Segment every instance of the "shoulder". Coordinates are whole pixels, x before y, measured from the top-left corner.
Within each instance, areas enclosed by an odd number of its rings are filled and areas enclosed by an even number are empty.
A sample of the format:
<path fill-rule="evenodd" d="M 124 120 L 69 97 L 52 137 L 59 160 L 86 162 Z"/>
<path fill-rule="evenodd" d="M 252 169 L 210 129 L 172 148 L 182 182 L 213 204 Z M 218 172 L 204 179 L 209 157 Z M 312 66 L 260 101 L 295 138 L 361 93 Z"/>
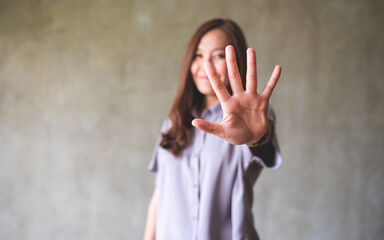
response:
<path fill-rule="evenodd" d="M 161 127 L 161 133 L 165 133 L 165 132 L 169 131 L 173 124 L 172 123 L 171 119 L 169 118 L 168 118 L 164 120 Z"/>

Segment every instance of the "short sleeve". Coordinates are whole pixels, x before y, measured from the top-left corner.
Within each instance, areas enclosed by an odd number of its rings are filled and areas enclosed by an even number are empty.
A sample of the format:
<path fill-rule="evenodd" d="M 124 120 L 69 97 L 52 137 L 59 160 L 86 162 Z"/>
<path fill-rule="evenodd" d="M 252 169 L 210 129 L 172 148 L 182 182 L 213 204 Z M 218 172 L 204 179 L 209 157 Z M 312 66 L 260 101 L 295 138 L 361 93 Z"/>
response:
<path fill-rule="evenodd" d="M 156 173 L 156 177 L 155 184 L 157 186 L 159 185 L 160 177 L 159 168 L 162 168 L 158 166 L 160 166 L 159 153 L 161 137 L 161 135 L 160 133 L 160 135 L 157 141 L 153 152 L 152 157 L 148 166 L 148 170 L 154 173 Z M 166 132 L 170 127 L 171 125 L 169 120 L 165 120 L 161 128 L 161 132 L 162 133 Z"/>
<path fill-rule="evenodd" d="M 158 164 L 157 157 L 158 155 L 159 141 L 158 141 L 153 152 L 153 154 L 150 162 L 148 168 L 148 170 L 154 173 L 156 173 L 158 169 Z"/>
<path fill-rule="evenodd" d="M 155 181 L 155 186 L 159 187 L 159 182 L 160 177 L 158 171 L 159 166 L 158 157 L 159 145 L 159 141 L 157 141 L 152 157 L 148 166 L 148 170 L 156 174 Z"/>
<path fill-rule="evenodd" d="M 276 131 L 273 131 L 273 135 L 271 140 L 275 151 L 274 158 L 272 161 L 268 159 L 263 159 L 257 156 L 252 154 L 251 150 L 249 148 L 246 144 L 240 146 L 243 148 L 243 152 L 245 159 L 251 159 L 251 162 L 255 161 L 256 162 L 262 166 L 262 167 L 270 169 L 278 169 L 282 162 L 282 158 L 280 152 L 277 138 L 276 133 Z M 276 123 L 276 118 L 273 110 L 271 106 L 269 106 L 268 111 L 268 118 L 272 124 L 274 129 L 275 129 Z"/>

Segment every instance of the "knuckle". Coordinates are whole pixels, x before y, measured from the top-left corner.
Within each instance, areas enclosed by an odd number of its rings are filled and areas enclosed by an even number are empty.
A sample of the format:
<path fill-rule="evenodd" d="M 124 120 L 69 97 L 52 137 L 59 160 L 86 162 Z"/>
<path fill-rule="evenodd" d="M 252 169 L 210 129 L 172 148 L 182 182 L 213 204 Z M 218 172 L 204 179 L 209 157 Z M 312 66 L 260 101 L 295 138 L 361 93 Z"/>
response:
<path fill-rule="evenodd" d="M 236 71 L 237 72 L 233 72 L 231 75 L 232 78 L 235 79 L 239 79 L 240 77 L 239 73 Z"/>

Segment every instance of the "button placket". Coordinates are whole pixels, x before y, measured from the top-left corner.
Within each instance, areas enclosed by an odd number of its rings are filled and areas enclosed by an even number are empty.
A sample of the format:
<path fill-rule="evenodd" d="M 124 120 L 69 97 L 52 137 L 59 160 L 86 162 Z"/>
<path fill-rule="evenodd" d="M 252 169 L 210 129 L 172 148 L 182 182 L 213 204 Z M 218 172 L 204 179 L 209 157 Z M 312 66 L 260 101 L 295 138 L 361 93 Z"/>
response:
<path fill-rule="evenodd" d="M 193 189 L 194 197 L 193 195 L 194 201 L 193 199 L 194 205 L 194 211 L 192 215 L 192 220 L 194 227 L 194 239 L 197 239 L 198 235 L 198 228 L 200 207 L 201 185 L 201 155 L 206 138 L 206 133 L 199 130 L 195 130 L 194 148 L 192 158 L 194 169 Z M 210 116 L 212 117 L 212 113 L 210 109 L 203 111 L 202 118 L 206 120 L 211 121 Z"/>
<path fill-rule="evenodd" d="M 194 207 L 192 216 L 192 220 L 194 225 L 194 239 L 197 239 L 198 227 L 199 218 L 200 200 L 200 193 L 201 187 L 200 178 L 201 172 L 200 155 L 202 147 L 204 143 L 204 133 L 200 131 L 196 131 L 195 134 L 195 146 L 193 155 L 192 159 L 194 168 L 193 191 L 193 197 Z"/>

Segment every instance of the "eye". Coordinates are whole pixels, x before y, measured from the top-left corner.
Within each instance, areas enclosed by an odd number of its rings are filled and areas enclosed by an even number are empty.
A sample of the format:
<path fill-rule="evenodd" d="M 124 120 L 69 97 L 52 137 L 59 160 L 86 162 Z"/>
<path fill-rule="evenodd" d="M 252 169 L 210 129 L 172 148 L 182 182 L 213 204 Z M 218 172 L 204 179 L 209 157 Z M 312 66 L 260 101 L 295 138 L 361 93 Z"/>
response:
<path fill-rule="evenodd" d="M 224 59 L 225 59 L 225 54 L 217 54 L 216 53 L 215 58 Z"/>
<path fill-rule="evenodd" d="M 202 54 L 197 53 L 194 55 L 194 59 L 198 58 L 202 58 Z"/>

